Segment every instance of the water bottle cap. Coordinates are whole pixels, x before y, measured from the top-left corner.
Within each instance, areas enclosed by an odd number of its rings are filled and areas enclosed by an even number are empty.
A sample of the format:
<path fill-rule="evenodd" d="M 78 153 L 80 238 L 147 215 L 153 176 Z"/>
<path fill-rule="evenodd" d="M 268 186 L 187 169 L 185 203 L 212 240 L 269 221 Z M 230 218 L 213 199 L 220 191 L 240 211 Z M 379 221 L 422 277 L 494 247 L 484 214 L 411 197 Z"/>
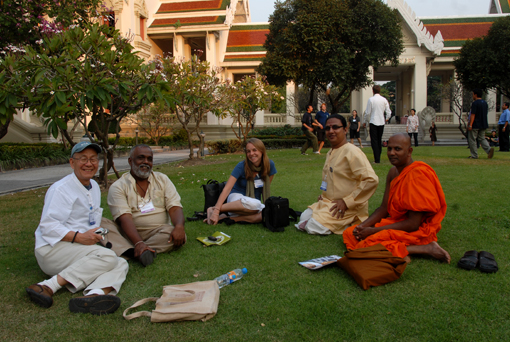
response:
<path fill-rule="evenodd" d="M 246 274 L 248 272 L 247 269 L 248 268 L 243 268 L 242 270 L 243 274 Z"/>

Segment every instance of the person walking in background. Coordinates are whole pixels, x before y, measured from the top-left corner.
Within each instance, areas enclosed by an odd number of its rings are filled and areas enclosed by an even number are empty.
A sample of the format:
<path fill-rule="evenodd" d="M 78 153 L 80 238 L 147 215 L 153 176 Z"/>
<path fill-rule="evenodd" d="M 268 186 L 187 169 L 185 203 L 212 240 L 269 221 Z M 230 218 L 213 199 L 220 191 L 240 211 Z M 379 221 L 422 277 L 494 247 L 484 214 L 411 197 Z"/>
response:
<path fill-rule="evenodd" d="M 360 133 L 359 132 L 361 124 L 360 123 L 360 119 L 357 114 L 357 110 L 352 110 L 352 115 L 349 119 L 348 124 L 348 128 L 350 137 L 350 141 L 352 145 L 355 137 L 358 141 L 361 149 L 362 148 L 363 148 L 360 137 Z"/>
<path fill-rule="evenodd" d="M 320 153 L 321 150 L 325 142 L 326 137 L 326 133 L 324 128 L 326 124 L 326 121 L 330 114 L 327 112 L 327 108 L 326 103 L 322 103 L 321 108 L 321 110 L 316 113 L 315 118 L 316 121 L 318 125 L 316 126 L 316 130 L 318 142 L 318 152 Z"/>
<path fill-rule="evenodd" d="M 391 116 L 391 111 L 387 99 L 380 95 L 381 90 L 381 86 L 375 85 L 373 88 L 373 95 L 368 101 L 365 113 L 369 118 L 369 131 L 374 158 L 374 163 L 380 163 L 380 157 L 382 150 L 382 138 L 384 131 L 384 126 Z"/>
<path fill-rule="evenodd" d="M 485 131 L 488 127 L 488 105 L 486 101 L 481 98 L 483 93 L 481 89 L 473 89 L 473 99 L 474 101 L 471 106 L 471 113 L 467 129 L 468 133 L 468 141 L 471 154 L 468 158 L 473 159 L 478 159 L 478 155 L 476 146 L 478 142 L 487 154 L 489 159 L 493 157 L 494 151 L 494 147 L 490 147 L 489 144 L 485 138 Z"/>
<path fill-rule="evenodd" d="M 432 146 L 435 146 L 435 142 L 437 141 L 437 135 L 436 137 L 437 129 L 437 128 L 434 121 L 431 122 L 431 127 L 429 128 L 430 138 L 432 142 Z"/>
<path fill-rule="evenodd" d="M 419 146 L 418 145 L 418 134 L 419 120 L 417 116 L 416 117 L 416 113 L 415 109 L 411 109 L 411 115 L 408 117 L 406 131 L 408 134 L 410 138 L 414 137 L 415 147 Z"/>
<path fill-rule="evenodd" d="M 302 123 L 302 131 L 305 136 L 306 140 L 304 144 L 301 149 L 301 154 L 306 156 L 306 150 L 312 145 L 314 155 L 315 154 L 319 154 L 318 149 L 318 142 L 317 137 L 313 134 L 313 130 L 314 132 L 312 121 L 313 121 L 311 113 L 313 110 L 313 106 L 308 104 L 307 110 L 304 114 L 301 121 Z"/>
<path fill-rule="evenodd" d="M 500 147 L 499 152 L 506 152 L 510 151 L 509 130 L 508 125 L 510 118 L 510 112 L 509 108 L 510 104 L 506 101 L 502 106 L 503 111 L 499 119 L 498 123 L 499 147 Z"/>

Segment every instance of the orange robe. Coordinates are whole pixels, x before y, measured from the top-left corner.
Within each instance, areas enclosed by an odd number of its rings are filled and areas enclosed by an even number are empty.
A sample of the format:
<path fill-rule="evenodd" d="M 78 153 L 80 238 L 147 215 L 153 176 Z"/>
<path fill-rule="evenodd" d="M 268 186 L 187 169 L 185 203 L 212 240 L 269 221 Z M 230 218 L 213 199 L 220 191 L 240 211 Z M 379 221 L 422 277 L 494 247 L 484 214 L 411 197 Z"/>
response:
<path fill-rule="evenodd" d="M 393 179 L 390 185 L 388 204 L 388 210 L 389 216 L 374 226 L 380 227 L 406 220 L 408 211 L 426 212 L 418 230 L 410 232 L 389 229 L 378 232 L 361 241 L 357 240 L 353 235 L 354 225 L 346 229 L 343 234 L 344 242 L 348 250 L 350 250 L 372 246 L 379 243 L 383 245 L 394 255 L 402 258 L 408 255 L 407 246 L 412 245 L 425 245 L 437 240 L 437 234 L 441 228 L 441 223 L 446 213 L 447 207 L 444 194 L 438 178 L 434 170 L 425 163 L 417 161 L 404 168 L 399 176 Z"/>

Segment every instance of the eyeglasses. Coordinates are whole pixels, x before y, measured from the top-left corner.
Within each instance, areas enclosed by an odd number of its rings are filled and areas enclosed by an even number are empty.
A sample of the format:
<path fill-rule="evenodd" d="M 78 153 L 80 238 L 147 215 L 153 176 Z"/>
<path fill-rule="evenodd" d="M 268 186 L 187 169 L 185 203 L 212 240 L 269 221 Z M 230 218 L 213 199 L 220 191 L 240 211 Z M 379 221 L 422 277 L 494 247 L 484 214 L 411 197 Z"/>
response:
<path fill-rule="evenodd" d="M 96 164 L 98 164 L 99 160 L 97 157 L 88 158 L 83 156 L 84 157 L 78 158 L 73 158 L 73 159 L 78 161 L 83 164 L 86 164 L 88 162 L 95 165 Z"/>
<path fill-rule="evenodd" d="M 325 126 L 325 131 L 328 131 L 332 129 L 334 130 L 338 130 L 339 128 L 343 128 L 344 126 L 333 125 L 331 126 Z"/>

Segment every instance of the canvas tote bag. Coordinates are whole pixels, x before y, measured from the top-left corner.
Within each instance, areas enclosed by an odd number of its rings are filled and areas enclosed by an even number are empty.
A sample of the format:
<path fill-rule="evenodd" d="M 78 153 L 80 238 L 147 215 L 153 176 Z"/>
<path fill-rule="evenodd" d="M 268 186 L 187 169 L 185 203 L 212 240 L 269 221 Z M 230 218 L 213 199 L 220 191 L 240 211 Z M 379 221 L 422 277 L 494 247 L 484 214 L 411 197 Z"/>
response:
<path fill-rule="evenodd" d="M 160 297 L 152 297 L 139 300 L 123 312 L 123 317 L 128 320 L 144 316 L 150 317 L 152 322 L 163 322 L 193 320 L 199 320 L 206 321 L 212 318 L 217 313 L 220 291 L 216 281 L 213 280 L 179 285 L 171 285 L 163 287 L 163 295 Z M 150 301 L 156 301 L 156 308 L 152 312 L 146 311 L 140 311 L 128 315 L 127 313 L 130 309 L 138 307 Z"/>

